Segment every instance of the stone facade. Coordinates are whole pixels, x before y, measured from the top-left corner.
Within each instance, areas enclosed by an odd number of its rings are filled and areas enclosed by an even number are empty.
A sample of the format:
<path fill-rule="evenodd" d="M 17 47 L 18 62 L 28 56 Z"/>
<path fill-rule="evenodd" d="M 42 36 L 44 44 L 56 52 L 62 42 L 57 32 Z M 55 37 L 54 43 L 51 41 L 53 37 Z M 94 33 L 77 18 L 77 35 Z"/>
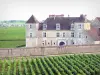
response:
<path fill-rule="evenodd" d="M 94 44 L 96 43 L 94 42 L 99 40 L 94 40 L 91 35 L 88 34 L 90 34 L 89 31 L 91 31 L 91 23 L 87 21 L 87 19 L 82 15 L 79 17 L 68 17 L 68 18 L 60 16 L 61 17 L 54 17 L 54 14 L 51 18 L 51 16 L 44 21 L 45 22 L 41 24 L 38 22 L 37 21 L 34 16 L 31 16 L 29 20 L 27 21 L 26 26 L 26 47 L 36 47 L 57 46 L 75 45 L 83 45 Z M 96 44 L 98 43 L 97 41 Z M 95 36 L 97 36 L 96 34 Z M 66 21 L 63 21 L 64 20 Z"/>
<path fill-rule="evenodd" d="M 71 25 L 73 25 L 73 29 L 72 27 L 71 29 L 74 34 L 74 37 L 72 39 L 75 45 L 80 45 L 89 44 L 93 44 L 94 42 L 88 34 L 87 31 L 90 30 L 91 30 L 91 26 L 90 23 L 75 23 Z"/>
<path fill-rule="evenodd" d="M 40 44 L 38 45 L 41 46 L 59 46 L 59 44 L 62 40 L 65 44 L 66 45 L 71 45 L 67 42 L 70 42 L 67 40 L 71 40 L 71 31 L 61 30 L 63 31 L 59 30 L 60 31 L 52 30 L 53 31 L 47 30 L 49 31 L 39 31 L 39 35 L 38 39 Z M 43 37 L 43 33 L 46 33 L 46 37 Z M 60 35 L 60 37 L 57 37 L 57 33 L 61 34 Z M 63 33 L 65 33 L 65 36 L 63 38 Z"/>

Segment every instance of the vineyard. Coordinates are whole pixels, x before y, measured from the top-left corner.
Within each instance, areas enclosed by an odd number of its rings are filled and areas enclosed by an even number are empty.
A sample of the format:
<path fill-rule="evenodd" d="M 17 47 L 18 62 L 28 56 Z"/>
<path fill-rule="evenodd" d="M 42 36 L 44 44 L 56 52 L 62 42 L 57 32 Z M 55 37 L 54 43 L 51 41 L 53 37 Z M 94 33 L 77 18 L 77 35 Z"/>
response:
<path fill-rule="evenodd" d="M 13 59 L 15 60 L 8 59 L 0 60 L 0 75 L 100 75 L 100 56 L 98 53 L 97 55 L 91 54 L 82 54 L 80 55 L 70 55 L 56 56 L 40 57 L 34 58 L 30 57 L 29 59 L 29 57 L 25 58 L 25 57 L 18 59 Z"/>

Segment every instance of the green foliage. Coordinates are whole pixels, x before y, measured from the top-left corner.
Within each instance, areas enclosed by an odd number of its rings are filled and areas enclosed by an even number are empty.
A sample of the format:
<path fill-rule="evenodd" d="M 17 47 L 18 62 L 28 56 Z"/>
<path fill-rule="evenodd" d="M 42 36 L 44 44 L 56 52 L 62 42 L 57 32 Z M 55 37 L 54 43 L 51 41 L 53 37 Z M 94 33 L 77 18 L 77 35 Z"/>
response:
<path fill-rule="evenodd" d="M 93 55 L 89 54 L 91 55 L 76 55 L 60 56 L 56 56 L 44 57 L 30 58 L 26 57 L 28 58 L 17 59 L 11 60 L 12 59 L 6 60 L 0 60 L 0 63 L 3 65 L 0 65 L 1 66 L 0 69 L 0 75 L 100 75 L 100 55 Z"/>

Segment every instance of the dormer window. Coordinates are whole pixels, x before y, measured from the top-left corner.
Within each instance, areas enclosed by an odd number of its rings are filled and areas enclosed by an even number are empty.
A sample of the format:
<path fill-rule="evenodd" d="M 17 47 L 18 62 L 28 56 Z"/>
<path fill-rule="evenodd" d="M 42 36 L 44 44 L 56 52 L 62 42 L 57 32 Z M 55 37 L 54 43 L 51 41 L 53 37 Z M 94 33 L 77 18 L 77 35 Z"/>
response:
<path fill-rule="evenodd" d="M 72 30 L 74 27 L 74 25 L 71 25 Z"/>
<path fill-rule="evenodd" d="M 56 23 L 56 30 L 60 30 L 60 23 Z"/>
<path fill-rule="evenodd" d="M 71 30 L 75 29 L 74 28 L 74 24 L 71 24 Z"/>
<path fill-rule="evenodd" d="M 43 30 L 46 30 L 47 29 L 47 25 L 45 24 L 43 24 Z"/>

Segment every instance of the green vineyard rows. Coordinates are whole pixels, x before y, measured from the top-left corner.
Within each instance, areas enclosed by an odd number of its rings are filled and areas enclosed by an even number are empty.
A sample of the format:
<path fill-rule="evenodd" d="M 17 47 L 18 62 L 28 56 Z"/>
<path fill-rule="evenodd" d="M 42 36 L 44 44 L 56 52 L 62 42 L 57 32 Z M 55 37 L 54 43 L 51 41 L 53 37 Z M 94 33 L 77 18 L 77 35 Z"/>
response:
<path fill-rule="evenodd" d="M 79 55 L 71 55 L 55 56 L 43 57 L 31 58 L 33 57 L 28 58 L 22 57 L 24 58 L 16 59 L 12 59 L 14 60 L 8 59 L 0 60 L 0 75 L 100 75 L 100 56 L 98 53 L 97 55 L 91 54 L 83 54 Z"/>

